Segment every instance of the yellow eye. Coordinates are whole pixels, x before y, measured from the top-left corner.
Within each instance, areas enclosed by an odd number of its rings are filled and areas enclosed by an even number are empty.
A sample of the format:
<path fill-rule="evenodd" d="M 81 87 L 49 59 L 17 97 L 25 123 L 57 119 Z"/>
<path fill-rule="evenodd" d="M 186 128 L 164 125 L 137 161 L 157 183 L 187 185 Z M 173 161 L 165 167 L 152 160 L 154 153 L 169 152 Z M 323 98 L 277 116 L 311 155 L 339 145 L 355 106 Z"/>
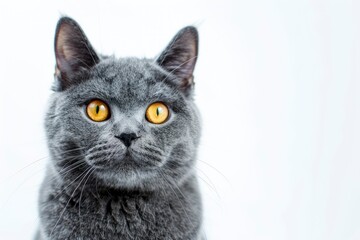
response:
<path fill-rule="evenodd" d="M 92 120 L 98 122 L 104 121 L 108 119 L 109 115 L 109 109 L 106 103 L 100 100 L 93 100 L 88 104 L 86 109 L 88 117 Z"/>
<path fill-rule="evenodd" d="M 159 102 L 154 102 L 156 103 L 153 103 L 147 108 L 146 113 L 146 119 L 150 122 L 155 124 L 159 124 L 163 123 L 168 119 L 169 113 L 168 107 L 163 103 Z"/>

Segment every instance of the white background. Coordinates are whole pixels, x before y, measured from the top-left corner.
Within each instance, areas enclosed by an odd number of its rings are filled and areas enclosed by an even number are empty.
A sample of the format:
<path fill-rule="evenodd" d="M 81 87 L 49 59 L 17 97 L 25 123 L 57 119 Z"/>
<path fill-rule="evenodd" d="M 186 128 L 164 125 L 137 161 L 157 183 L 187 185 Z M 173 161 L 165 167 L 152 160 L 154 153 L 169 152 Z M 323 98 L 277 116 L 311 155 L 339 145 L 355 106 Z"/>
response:
<path fill-rule="evenodd" d="M 203 1 L 84 1 L 13 1 L 0 1 L 0 154 L 0 239 L 31 239 L 38 224 L 37 209 L 37 196 L 48 155 L 43 127 L 43 120 L 53 78 L 54 63 L 53 48 L 53 37 L 56 23 L 61 14 L 69 15 L 80 23 L 95 48 L 100 52 L 119 56 L 153 57 L 161 51 L 180 28 L 190 24 L 197 26 L 200 33 L 200 53 L 195 73 L 197 102 L 203 116 L 203 134 L 198 166 L 205 208 L 204 224 L 208 239 L 290 240 L 355 240 L 360 239 L 360 58 L 360 1 L 339 0 L 335 1 L 306 0 L 300 1 L 273 0 Z"/>

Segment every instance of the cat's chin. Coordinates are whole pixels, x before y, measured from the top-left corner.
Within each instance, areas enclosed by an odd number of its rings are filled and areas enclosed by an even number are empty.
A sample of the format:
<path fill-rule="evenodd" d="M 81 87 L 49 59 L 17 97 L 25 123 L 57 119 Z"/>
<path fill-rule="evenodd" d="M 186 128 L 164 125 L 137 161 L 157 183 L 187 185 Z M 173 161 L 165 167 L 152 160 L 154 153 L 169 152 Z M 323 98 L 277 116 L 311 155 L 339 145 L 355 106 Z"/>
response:
<path fill-rule="evenodd" d="M 157 169 L 161 166 L 152 162 L 146 161 L 146 160 L 133 155 L 127 150 L 124 154 L 120 154 L 112 158 L 101 161 L 86 161 L 94 170 L 94 174 L 103 184 L 113 188 L 125 188 L 129 189 L 136 188 L 140 188 L 147 184 L 150 178 L 152 178 L 156 175 Z"/>
<path fill-rule="evenodd" d="M 147 168 L 147 169 L 137 167 L 132 162 L 128 164 L 124 165 L 113 168 L 97 168 L 94 172 L 95 176 L 106 186 L 113 188 L 122 189 L 130 189 L 153 188 L 152 184 L 149 184 L 150 180 L 152 183 L 157 177 L 157 169 L 151 169 Z"/>

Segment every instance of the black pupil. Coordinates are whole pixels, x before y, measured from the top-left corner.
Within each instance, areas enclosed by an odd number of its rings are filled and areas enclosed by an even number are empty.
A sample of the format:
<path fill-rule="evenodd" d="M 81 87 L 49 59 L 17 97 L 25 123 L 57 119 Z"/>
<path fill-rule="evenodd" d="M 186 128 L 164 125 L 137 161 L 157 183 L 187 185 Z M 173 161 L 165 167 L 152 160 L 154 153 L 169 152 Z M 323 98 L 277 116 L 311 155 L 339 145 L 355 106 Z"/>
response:
<path fill-rule="evenodd" d="M 161 108 L 159 106 L 156 111 L 157 116 L 159 116 L 161 112 Z"/>
<path fill-rule="evenodd" d="M 98 114 L 99 113 L 100 107 L 98 104 L 96 107 L 96 114 Z"/>

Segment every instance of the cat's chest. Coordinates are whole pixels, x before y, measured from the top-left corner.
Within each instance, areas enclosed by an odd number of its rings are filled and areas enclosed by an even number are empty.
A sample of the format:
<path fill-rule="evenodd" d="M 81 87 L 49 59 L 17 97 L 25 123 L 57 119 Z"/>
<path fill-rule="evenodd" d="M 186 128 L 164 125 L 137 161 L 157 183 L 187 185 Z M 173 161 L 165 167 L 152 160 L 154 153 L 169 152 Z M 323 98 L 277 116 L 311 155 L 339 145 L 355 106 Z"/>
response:
<path fill-rule="evenodd" d="M 47 215 L 47 229 L 51 229 L 50 235 L 59 235 L 60 237 L 55 239 L 92 239 L 192 239 L 189 237 L 195 233 L 199 225 L 200 220 L 196 213 L 198 211 L 184 198 L 177 197 L 175 198 L 158 195 L 122 195 L 114 196 L 110 195 L 102 196 L 94 194 L 83 194 L 80 201 L 80 196 L 71 198 L 63 196 L 53 200 L 44 205 L 43 213 L 53 213 Z"/>
<path fill-rule="evenodd" d="M 164 219 L 168 219 L 168 225 L 172 224 L 174 212 L 172 211 L 169 203 L 161 202 L 154 204 L 153 200 L 145 196 L 138 196 L 134 197 L 109 197 L 102 199 L 88 199 L 78 206 L 80 210 L 78 214 L 75 206 L 72 212 L 72 219 L 78 218 L 77 222 L 82 232 L 92 232 L 97 235 L 101 231 L 104 235 L 108 235 L 107 238 L 117 236 L 126 239 L 135 239 L 147 234 L 147 232 L 154 231 L 157 227 L 158 222 L 160 222 Z M 95 225 L 97 230 L 93 231 Z"/>

